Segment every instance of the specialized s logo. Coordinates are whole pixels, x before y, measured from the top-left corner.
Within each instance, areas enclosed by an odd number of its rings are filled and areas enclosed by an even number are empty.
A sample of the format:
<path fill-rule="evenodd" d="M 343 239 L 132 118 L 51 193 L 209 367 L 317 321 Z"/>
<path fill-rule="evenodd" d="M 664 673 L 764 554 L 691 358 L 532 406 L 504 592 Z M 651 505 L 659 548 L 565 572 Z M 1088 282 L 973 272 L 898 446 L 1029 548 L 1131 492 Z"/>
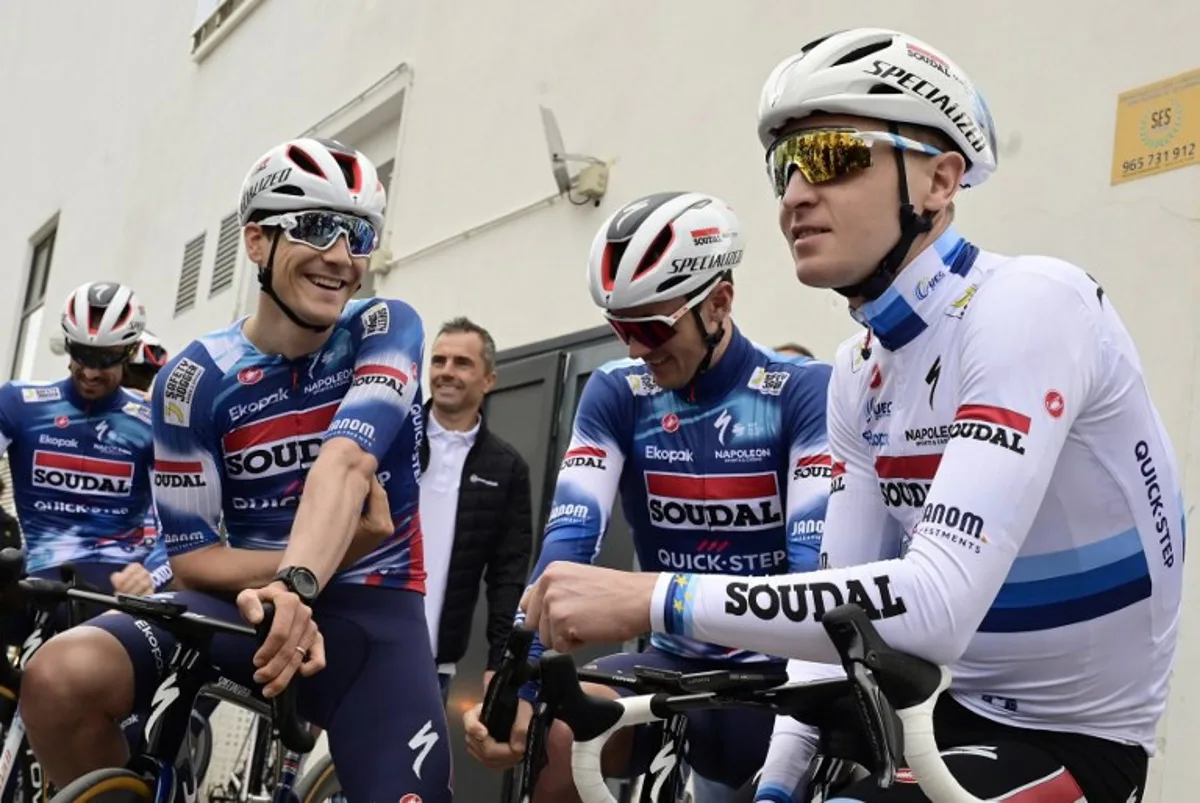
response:
<path fill-rule="evenodd" d="M 732 417 L 727 408 L 723 409 L 714 422 L 714 428 L 717 429 L 719 442 L 723 445 L 725 445 L 726 432 L 729 425 L 732 421 Z"/>
<path fill-rule="evenodd" d="M 561 464 L 561 469 L 581 467 L 603 470 L 607 469 L 605 463 L 607 455 L 606 450 L 593 446 L 577 446 L 567 451 Z"/>
<path fill-rule="evenodd" d="M 246 424 L 229 431 L 222 439 L 225 469 L 230 478 L 245 479 L 257 479 L 275 476 L 297 470 L 307 470 L 315 461 L 323 441 L 323 437 L 341 402 L 333 402 L 302 412 L 286 413 Z"/>
<path fill-rule="evenodd" d="M 1021 440 L 1029 434 L 1031 421 L 1028 416 L 1003 408 L 994 406 L 974 404 L 961 406 L 956 413 L 954 422 L 949 427 L 949 438 L 960 438 L 981 441 L 1002 447 L 1019 455 L 1026 454 Z"/>
<path fill-rule="evenodd" d="M 932 410 L 933 406 L 933 400 L 937 385 L 940 378 L 940 354 L 930 367 L 924 380 L 926 384 L 930 386 L 929 399 L 929 405 Z"/>
<path fill-rule="evenodd" d="M 41 450 L 34 450 L 32 486 L 56 490 L 74 491 L 93 495 L 115 497 L 125 497 L 130 496 L 135 465 L 129 462 L 87 457 Z"/>
<path fill-rule="evenodd" d="M 414 775 L 420 780 L 423 763 L 441 737 L 434 729 L 431 720 L 427 721 L 421 728 L 408 742 L 408 747 L 417 753 L 412 765 Z"/>
<path fill-rule="evenodd" d="M 775 472 L 723 475 L 689 475 L 660 472 L 645 472 L 650 523 L 661 528 L 690 530 L 705 528 L 710 530 L 743 532 L 773 528 L 784 524 L 777 478 Z"/>

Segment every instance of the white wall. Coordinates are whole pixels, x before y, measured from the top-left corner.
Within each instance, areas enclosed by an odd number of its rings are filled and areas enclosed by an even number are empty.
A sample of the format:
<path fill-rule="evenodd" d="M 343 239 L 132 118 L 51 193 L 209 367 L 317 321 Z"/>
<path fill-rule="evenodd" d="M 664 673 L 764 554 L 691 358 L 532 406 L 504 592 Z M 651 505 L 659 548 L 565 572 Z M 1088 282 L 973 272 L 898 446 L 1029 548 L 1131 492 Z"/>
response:
<path fill-rule="evenodd" d="M 7 3 L 0 7 L 0 132 L 7 192 L 0 196 L 0 271 L 18 288 L 32 233 L 56 212 L 62 216 L 48 297 L 53 307 L 76 282 L 101 277 L 131 281 L 147 299 L 151 325 L 173 348 L 234 316 L 236 290 L 206 301 L 214 240 L 208 241 L 199 307 L 176 320 L 171 315 L 183 243 L 233 210 L 241 177 L 255 156 L 280 139 L 304 131 L 403 61 L 413 65 L 393 186 L 390 248 L 400 264 L 376 285 L 415 304 L 429 327 L 464 312 L 490 328 L 503 349 L 599 324 L 583 283 L 584 258 L 593 233 L 608 212 L 640 194 L 673 188 L 715 192 L 736 206 L 748 231 L 748 259 L 739 270 L 738 319 L 750 335 L 768 343 L 797 339 L 826 356 L 854 328 L 837 297 L 800 288 L 779 235 L 752 122 L 760 84 L 774 63 L 820 32 L 865 24 L 902 27 L 945 48 L 986 91 L 1002 137 L 1001 170 L 988 184 L 961 197 L 959 228 L 991 250 L 1048 252 L 1083 265 L 1101 281 L 1135 334 L 1154 392 L 1185 468 L 1187 497 L 1198 498 L 1200 429 L 1192 425 L 1200 355 L 1194 315 L 1200 291 L 1194 271 L 1200 259 L 1200 170 L 1191 168 L 1113 188 L 1108 181 L 1117 93 L 1195 67 L 1200 5 L 1186 0 L 1155 0 L 1100 12 L 1090 0 L 966 4 L 937 0 L 814 4 L 782 0 L 561 3 L 539 0 L 446 3 L 386 0 L 266 0 L 199 65 L 187 55 L 195 8 L 190 3 L 128 0 L 118 6 L 65 0 L 54 3 Z M 613 161 L 609 193 L 599 209 L 560 201 L 412 260 L 410 255 L 554 193 L 537 105 L 555 110 L 569 150 Z M 1188 750 L 1200 735 L 1200 701 L 1186 685 L 1200 663 L 1200 642 L 1185 633 L 1161 762 L 1161 800 L 1183 799 L 1200 777 Z M 50 315 L 37 368 L 47 376 L 61 372 L 60 361 L 45 351 Z M 15 290 L 0 300 L 0 320 L 10 320 L 20 303 Z M 0 356 L 12 354 L 12 327 L 0 325 Z"/>

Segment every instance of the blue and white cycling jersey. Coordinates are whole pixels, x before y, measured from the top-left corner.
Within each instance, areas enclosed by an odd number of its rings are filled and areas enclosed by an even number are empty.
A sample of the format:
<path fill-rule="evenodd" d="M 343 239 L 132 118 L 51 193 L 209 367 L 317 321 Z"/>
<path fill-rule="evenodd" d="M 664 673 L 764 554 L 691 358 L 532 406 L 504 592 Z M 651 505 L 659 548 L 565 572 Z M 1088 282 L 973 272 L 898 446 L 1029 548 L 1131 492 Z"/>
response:
<path fill-rule="evenodd" d="M 388 495 L 396 534 L 354 565 L 336 574 L 331 582 L 397 587 L 423 592 L 425 575 L 418 511 L 418 445 L 422 418 L 419 372 L 423 349 L 423 326 L 412 307 L 398 300 L 370 299 L 348 303 L 321 350 L 295 359 L 261 353 L 244 337 L 242 321 L 192 342 L 164 368 L 153 392 L 156 450 L 155 503 L 168 553 L 177 555 L 219 543 L 222 517 L 230 547 L 281 551 L 286 545 L 308 472 L 326 439 L 347 437 L 378 459 L 378 476 Z"/>
<path fill-rule="evenodd" d="M 105 399 L 89 400 L 80 396 L 69 378 L 54 382 L 9 382 L 0 387 L 0 451 L 7 448 L 17 512 L 26 542 L 26 565 L 29 572 L 40 572 L 69 562 L 123 564 L 143 562 L 152 571 L 166 563 L 165 551 L 143 530 L 151 497 L 152 440 L 149 407 L 139 394 L 121 388 Z"/>
<path fill-rule="evenodd" d="M 663 391 L 642 360 L 620 360 L 604 365 L 588 379 L 577 411 L 571 442 L 561 465 L 543 546 L 531 582 L 553 561 L 591 562 L 598 554 L 618 489 L 642 570 L 767 575 L 813 569 L 817 564 L 831 472 L 826 436 L 825 403 L 831 367 L 819 361 L 790 359 L 757 346 L 735 329 L 723 357 L 685 391 Z M 652 642 L 657 648 L 684 657 L 761 661 L 766 657 L 673 635 L 656 634 Z"/>

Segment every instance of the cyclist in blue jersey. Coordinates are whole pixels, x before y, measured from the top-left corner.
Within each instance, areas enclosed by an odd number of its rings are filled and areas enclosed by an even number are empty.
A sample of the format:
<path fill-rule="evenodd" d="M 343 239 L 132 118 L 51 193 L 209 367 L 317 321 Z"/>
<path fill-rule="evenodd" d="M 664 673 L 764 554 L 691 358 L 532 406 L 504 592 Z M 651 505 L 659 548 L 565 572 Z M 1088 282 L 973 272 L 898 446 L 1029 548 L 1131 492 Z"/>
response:
<path fill-rule="evenodd" d="M 174 595 L 191 610 L 213 616 L 261 621 L 264 600 L 277 608 L 272 631 L 259 651 L 243 639 L 217 637 L 213 643 L 214 670 L 238 685 L 261 685 L 268 698 L 297 681 L 300 714 L 326 731 L 344 792 L 350 801 L 450 801 L 451 779 L 444 713 L 425 626 L 422 545 L 417 510 L 421 408 L 419 377 L 423 345 L 422 323 L 412 308 L 397 300 L 348 301 L 359 286 L 384 223 L 385 192 L 369 159 L 335 141 L 303 138 L 273 148 L 254 164 L 242 187 L 240 213 L 247 255 L 258 266 L 261 291 L 254 314 L 190 344 L 165 367 L 153 390 L 156 507 L 176 578 L 187 590 Z M 97 768 L 124 764 L 125 748 L 113 739 L 117 720 L 152 707 L 164 660 L 176 641 L 167 631 L 114 614 L 52 640 L 39 652 L 26 675 L 35 704 L 28 712 L 29 737 L 48 775 L 59 785 Z M 385 488 L 393 525 L 383 542 L 366 549 L 355 534 L 373 482 Z"/>
<path fill-rule="evenodd" d="M 93 282 L 78 287 L 67 299 L 61 318 L 69 358 L 69 377 L 55 382 L 12 381 L 0 387 L 0 448 L 8 450 L 17 513 L 24 530 L 27 568 L 30 574 L 57 579 L 59 566 L 72 562 L 80 579 L 99 589 L 146 595 L 162 584 L 166 553 L 142 527 L 151 500 L 152 439 L 149 408 L 141 395 L 121 388 L 122 378 L 144 327 L 145 310 L 131 289 L 116 282 Z"/>
<path fill-rule="evenodd" d="M 825 398 L 830 369 L 825 363 L 783 357 L 751 343 L 732 322 L 733 270 L 742 260 L 743 238 L 737 218 L 725 202 L 709 195 L 675 192 L 648 196 L 622 207 L 600 228 L 592 247 L 588 271 L 592 297 L 629 351 L 630 358 L 605 365 L 590 377 L 581 398 L 570 443 L 561 467 L 535 579 L 554 561 L 589 562 L 597 555 L 618 490 L 640 565 L 648 569 L 770 575 L 816 567 L 830 474 L 825 432 Z M 697 777 L 698 801 L 723 800 L 763 763 L 773 719 L 757 711 L 699 713 L 688 718 L 688 760 Z M 595 662 L 602 670 L 631 673 L 638 664 L 688 671 L 778 659 L 682 637 L 655 637 L 644 653 L 612 655 Z M 664 774 L 670 764 L 655 760 L 651 728 L 643 727 L 611 741 L 605 764 L 613 775 Z M 538 801 L 579 800 L 570 773 L 570 730 L 556 722 L 549 739 L 549 760 L 538 781 Z M 467 714 L 468 742 L 475 757 L 497 768 L 518 760 L 532 708 L 523 701 L 511 744 L 501 745 L 487 738 L 475 710 Z M 613 690 L 596 686 L 592 692 L 613 695 Z"/>

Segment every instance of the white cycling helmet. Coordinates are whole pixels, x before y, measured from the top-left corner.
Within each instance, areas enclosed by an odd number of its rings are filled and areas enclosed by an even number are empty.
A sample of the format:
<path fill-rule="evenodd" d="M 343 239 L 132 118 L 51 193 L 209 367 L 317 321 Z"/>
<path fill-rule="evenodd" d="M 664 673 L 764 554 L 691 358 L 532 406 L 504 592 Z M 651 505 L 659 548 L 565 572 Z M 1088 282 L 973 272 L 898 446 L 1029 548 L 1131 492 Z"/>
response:
<path fill-rule="evenodd" d="M 961 183 L 965 187 L 981 185 L 998 166 L 994 125 L 985 101 L 965 72 L 934 47 L 904 33 L 880 28 L 860 28 L 831 34 L 808 45 L 776 66 L 764 85 L 759 103 L 758 134 L 764 148 L 770 148 L 786 125 L 818 112 L 852 115 L 934 128 L 951 138 L 969 164 Z"/>
<path fill-rule="evenodd" d="M 240 222 L 243 226 L 252 221 L 256 213 L 274 213 L 320 209 L 327 209 L 363 217 L 370 221 L 379 234 L 383 229 L 386 194 L 373 163 L 361 152 L 332 140 L 303 138 L 285 142 L 273 148 L 257 160 L 243 182 L 239 207 Z"/>
<path fill-rule="evenodd" d="M 130 346 L 136 344 L 145 327 L 145 310 L 132 289 L 122 284 L 113 282 L 91 282 L 79 286 L 68 297 L 61 316 L 61 323 L 66 342 L 97 347 Z"/>
<path fill-rule="evenodd" d="M 139 338 L 138 346 L 129 360 L 129 364 L 135 366 L 144 366 L 148 370 L 159 370 L 167 363 L 168 354 L 160 339 L 148 331 L 143 331 Z"/>
<path fill-rule="evenodd" d="M 729 205 L 714 196 L 698 193 L 670 192 L 647 196 L 624 206 L 606 220 L 596 235 L 591 248 L 588 265 L 588 283 L 595 305 L 607 310 L 626 309 L 694 293 L 740 263 L 744 251 L 740 223 Z"/>

